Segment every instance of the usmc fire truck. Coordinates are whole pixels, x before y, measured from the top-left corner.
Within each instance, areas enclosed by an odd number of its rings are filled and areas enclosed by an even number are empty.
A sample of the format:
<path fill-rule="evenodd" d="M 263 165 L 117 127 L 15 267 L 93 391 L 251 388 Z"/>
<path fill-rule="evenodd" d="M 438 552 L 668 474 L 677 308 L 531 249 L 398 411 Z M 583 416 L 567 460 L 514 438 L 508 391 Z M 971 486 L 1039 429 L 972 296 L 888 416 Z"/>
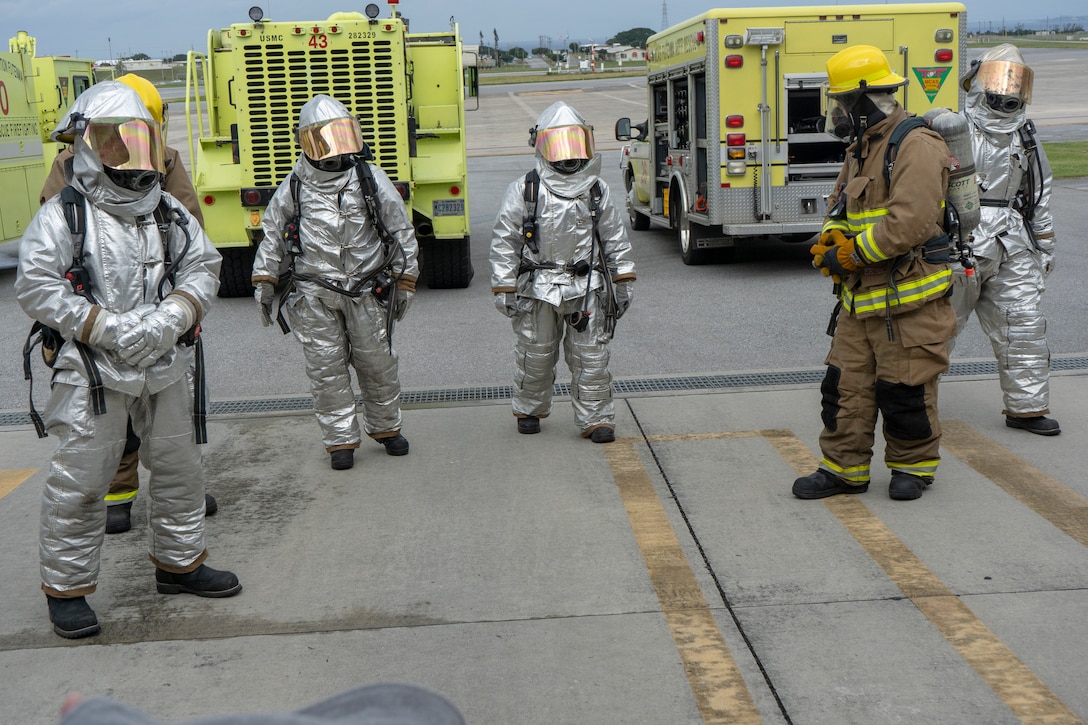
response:
<path fill-rule="evenodd" d="M 9 52 L 0 54 L 0 243 L 20 238 L 39 207 L 39 196 L 49 168 L 60 147 L 48 137 L 74 99 L 93 83 L 93 61 L 62 56 L 36 56 L 36 39 L 22 30 L 9 40 Z M 0 268 L 15 266 L 15 253 L 0 258 Z"/>
<path fill-rule="evenodd" d="M 223 256 L 220 296 L 243 296 L 251 293 L 250 277 L 255 250 L 263 236 L 260 219 L 279 182 L 290 173 L 300 151 L 293 131 L 301 107 L 318 92 L 335 97 L 358 117 L 374 161 L 390 176 L 408 207 L 419 240 L 424 281 L 432 288 L 467 288 L 473 275 L 470 252 L 464 98 L 479 96 L 475 67 L 466 67 L 457 25 L 443 32 L 409 33 L 409 21 L 397 12 L 398 0 L 389 0 L 390 14 L 381 18 L 379 6 L 368 3 L 364 13 L 341 12 L 319 21 L 275 21 L 264 19 L 260 8 L 250 9 L 250 21 L 210 32 L 207 53 L 189 52 L 186 101 L 193 180 L 202 208 L 207 234 Z M 201 89 L 207 117 L 197 112 Z"/>
<path fill-rule="evenodd" d="M 959 3 L 713 9 L 652 36 L 647 41 L 648 121 L 635 125 L 623 117 L 616 124 L 616 139 L 630 142 L 621 155 L 631 227 L 646 231 L 653 222 L 676 231 L 683 261 L 690 265 L 705 263 L 713 247 L 733 247 L 740 237 L 775 237 L 800 243 L 819 231 L 833 183 L 845 157 L 845 143 L 824 132 L 822 84 L 826 81 L 826 60 L 841 49 L 856 44 L 874 45 L 884 52 L 892 68 L 909 81 L 895 96 L 903 107 L 919 116 L 932 107 L 959 108 L 962 100 L 958 79 L 966 69 L 966 8 Z"/>

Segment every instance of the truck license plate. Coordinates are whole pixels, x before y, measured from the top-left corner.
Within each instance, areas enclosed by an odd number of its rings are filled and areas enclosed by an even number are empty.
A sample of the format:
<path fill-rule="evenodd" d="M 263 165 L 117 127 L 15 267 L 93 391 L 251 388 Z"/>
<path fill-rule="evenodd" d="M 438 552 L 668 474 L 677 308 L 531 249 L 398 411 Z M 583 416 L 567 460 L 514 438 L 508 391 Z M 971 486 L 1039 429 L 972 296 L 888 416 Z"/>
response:
<path fill-rule="evenodd" d="M 464 200 L 433 200 L 433 216 L 438 217 L 459 216 L 463 216 L 465 212 Z"/>

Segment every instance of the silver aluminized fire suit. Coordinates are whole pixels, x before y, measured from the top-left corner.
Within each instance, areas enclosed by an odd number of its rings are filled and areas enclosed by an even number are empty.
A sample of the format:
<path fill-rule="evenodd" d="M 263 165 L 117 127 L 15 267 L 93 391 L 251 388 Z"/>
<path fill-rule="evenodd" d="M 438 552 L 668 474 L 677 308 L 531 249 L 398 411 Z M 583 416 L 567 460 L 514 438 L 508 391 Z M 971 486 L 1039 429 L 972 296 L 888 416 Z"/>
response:
<path fill-rule="evenodd" d="M 1056 242 L 1051 211 L 1052 172 L 1042 145 L 1035 140 L 1024 106 L 1011 115 L 994 111 L 986 102 L 985 93 L 976 77 L 969 83 L 964 112 L 970 123 L 982 212 L 972 245 L 976 261 L 976 271 L 970 278 L 958 267 L 953 298 L 960 332 L 974 311 L 995 352 L 1006 415 L 1012 418 L 1032 418 L 1049 413 L 1050 352 L 1045 339 L 1046 321 L 1040 305 L 1046 277 L 1052 266 Z M 1006 44 L 987 51 L 979 60 L 1002 59 L 1024 64 L 1016 47 Z"/>
<path fill-rule="evenodd" d="M 598 426 L 613 426 L 615 415 L 609 368 L 611 331 L 607 325 L 606 307 L 612 283 L 635 280 L 635 270 L 623 217 L 613 203 L 607 185 L 599 179 L 601 156 L 595 155 L 578 173 L 561 174 L 543 159 L 538 148 L 536 169 L 540 179 L 536 215 L 537 254 L 526 246 L 522 228 L 526 213 L 524 176 L 509 185 L 497 215 L 490 251 L 492 293 L 515 293 L 517 310 L 513 315 L 516 368 L 513 410 L 516 417 L 546 417 L 550 412 L 560 341 L 572 376 L 571 393 L 576 422 L 585 438 Z M 589 205 L 590 189 L 599 182 L 601 194 L 598 230 L 600 243 L 595 253 Z M 596 292 L 588 295 L 589 325 L 579 332 L 566 321 L 572 313 L 583 311 L 587 286 Z M 554 115 L 573 110 L 556 103 L 538 119 L 537 128 L 544 129 L 564 121 Z M 575 264 L 593 261 L 593 271 L 581 276 L 574 271 Z M 537 269 L 521 272 L 528 265 Z"/>
<path fill-rule="evenodd" d="M 86 197 L 84 259 L 95 303 L 77 294 L 65 275 L 73 263 L 73 238 L 59 196 L 46 201 L 23 235 L 15 289 L 18 301 L 28 316 L 59 331 L 65 340 L 54 366 L 51 397 L 43 418 L 48 430 L 58 441 L 43 495 L 40 542 L 41 577 L 46 594 L 63 598 L 83 596 L 96 590 L 106 515 L 105 495 L 125 448 L 128 418 L 143 441 L 141 460 L 150 469 L 148 554 L 158 568 L 179 574 L 194 570 L 206 559 L 204 478 L 193 424 L 193 350 L 150 329 L 170 309 L 187 309 L 193 314 L 177 317 L 189 323 L 203 319 L 218 291 L 221 257 L 191 215 L 156 183 L 150 191 L 132 191 L 109 179 L 97 154 L 79 137 L 68 182 Z M 73 116 L 151 118 L 137 94 L 121 83 L 103 82 L 80 95 L 57 129 L 67 128 Z M 84 342 L 104 385 L 105 412 L 94 413 L 87 368 L 77 349 L 76 340 Z M 138 340 L 149 334 L 165 343 L 136 365 L 121 359 L 127 347 L 118 340 Z M 186 230 L 171 222 L 164 238 L 152 217 L 161 196 L 179 213 Z M 159 300 L 159 284 L 166 276 L 164 246 L 177 264 L 173 283 L 163 283 L 164 302 Z"/>
<path fill-rule="evenodd" d="M 291 329 L 303 347 L 317 418 L 327 451 L 359 448 L 361 437 L 349 368 L 354 367 L 360 383 L 365 433 L 376 440 L 395 436 L 401 431 L 400 388 L 397 356 L 387 333 L 387 310 L 370 291 L 372 276 L 381 271 L 387 254 L 376 226 L 366 209 L 356 168 L 333 172 L 319 170 L 300 155 L 293 172 L 300 178 L 298 205 L 301 211 L 301 254 L 296 258 L 294 288 L 283 302 Z M 398 289 L 414 292 L 418 273 L 418 243 L 403 201 L 389 177 L 376 164 L 368 164 L 375 178 L 377 210 L 399 249 L 392 254 L 392 270 Z M 264 238 L 257 251 L 253 272 L 253 283 L 278 282 L 289 258 L 283 227 L 296 210 L 289 177 L 282 182 L 268 205 L 263 221 Z M 299 127 L 305 127 L 324 117 L 347 113 L 342 105 L 326 96 L 310 100 L 300 114 Z M 361 286 L 361 293 L 353 297 L 326 288 L 317 279 L 346 290 Z"/>

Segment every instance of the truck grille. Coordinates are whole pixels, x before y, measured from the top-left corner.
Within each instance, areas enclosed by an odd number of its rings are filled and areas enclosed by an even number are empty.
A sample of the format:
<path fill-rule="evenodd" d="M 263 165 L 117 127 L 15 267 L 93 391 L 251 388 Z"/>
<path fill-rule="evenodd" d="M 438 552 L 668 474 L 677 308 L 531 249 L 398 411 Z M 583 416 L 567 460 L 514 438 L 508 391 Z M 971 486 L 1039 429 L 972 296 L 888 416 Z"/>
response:
<path fill-rule="evenodd" d="M 393 51 L 400 46 L 388 40 L 352 41 L 341 48 L 295 50 L 276 44 L 243 46 L 244 96 L 239 107 L 239 148 L 242 164 L 251 163 L 254 186 L 275 186 L 290 173 L 301 150 L 292 133 L 302 106 L 316 94 L 327 94 L 343 103 L 360 119 L 364 138 L 374 153 L 375 161 L 396 181 L 400 176 L 399 170 L 406 161 L 398 157 L 407 146 L 404 103 L 398 110 L 396 80 L 403 77 L 403 54 L 396 56 Z"/>

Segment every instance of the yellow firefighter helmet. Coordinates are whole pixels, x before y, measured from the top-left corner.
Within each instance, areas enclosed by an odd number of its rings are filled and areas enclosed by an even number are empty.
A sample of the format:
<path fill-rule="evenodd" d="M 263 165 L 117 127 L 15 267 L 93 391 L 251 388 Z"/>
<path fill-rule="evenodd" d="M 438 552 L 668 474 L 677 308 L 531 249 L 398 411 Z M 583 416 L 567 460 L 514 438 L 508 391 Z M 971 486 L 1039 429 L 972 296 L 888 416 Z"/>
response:
<path fill-rule="evenodd" d="M 866 91 L 889 91 L 905 84 L 906 80 L 901 76 L 891 71 L 888 61 L 882 51 L 871 45 L 857 45 L 843 49 L 827 60 L 826 66 L 828 73 L 828 95 L 832 96 L 861 90 Z"/>
<path fill-rule="evenodd" d="M 117 80 L 135 90 L 154 119 L 161 125 L 164 120 L 164 106 L 161 96 L 153 84 L 143 77 L 129 73 L 117 78 Z"/>

